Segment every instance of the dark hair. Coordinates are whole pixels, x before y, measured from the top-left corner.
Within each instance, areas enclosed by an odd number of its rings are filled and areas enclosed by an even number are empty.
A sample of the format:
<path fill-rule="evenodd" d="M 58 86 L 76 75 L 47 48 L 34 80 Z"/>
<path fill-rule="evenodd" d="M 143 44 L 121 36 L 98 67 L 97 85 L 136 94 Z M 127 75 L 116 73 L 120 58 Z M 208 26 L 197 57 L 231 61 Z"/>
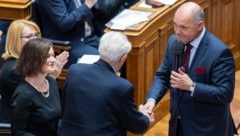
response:
<path fill-rule="evenodd" d="M 16 72 L 17 72 L 24 75 L 25 76 L 30 76 L 38 74 L 40 72 L 41 72 L 42 67 L 46 61 L 47 57 L 48 59 L 48 54 L 49 50 L 53 47 L 52 43 L 44 39 L 35 38 L 28 41 L 24 46 L 22 50 L 19 58 L 17 61 Z"/>

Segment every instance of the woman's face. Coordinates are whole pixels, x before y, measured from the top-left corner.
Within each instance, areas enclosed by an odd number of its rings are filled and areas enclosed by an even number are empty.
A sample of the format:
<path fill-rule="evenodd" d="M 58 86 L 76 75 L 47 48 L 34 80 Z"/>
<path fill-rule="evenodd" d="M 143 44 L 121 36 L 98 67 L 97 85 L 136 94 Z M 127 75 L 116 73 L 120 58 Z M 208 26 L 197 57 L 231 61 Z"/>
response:
<path fill-rule="evenodd" d="M 31 39 L 40 37 L 39 36 L 39 32 L 38 32 L 31 26 L 27 26 L 27 25 L 23 28 L 21 36 L 22 42 L 21 40 L 21 45 L 24 46 L 26 42 L 27 42 Z"/>
<path fill-rule="evenodd" d="M 50 48 L 49 52 L 48 53 L 48 58 L 47 56 L 46 61 L 42 67 L 42 72 L 45 73 L 50 74 L 48 73 L 53 73 L 54 72 L 56 68 L 55 67 L 55 56 L 53 48 Z"/>

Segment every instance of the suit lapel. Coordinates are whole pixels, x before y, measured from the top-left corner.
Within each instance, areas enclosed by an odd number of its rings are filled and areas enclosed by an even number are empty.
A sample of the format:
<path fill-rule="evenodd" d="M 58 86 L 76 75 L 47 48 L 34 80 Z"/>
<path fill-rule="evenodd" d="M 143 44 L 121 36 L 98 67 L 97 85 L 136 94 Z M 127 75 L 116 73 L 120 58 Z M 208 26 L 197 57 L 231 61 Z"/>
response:
<path fill-rule="evenodd" d="M 192 61 L 192 64 L 190 65 L 189 72 L 188 70 L 189 75 L 193 75 L 194 73 L 194 68 L 199 64 L 197 63 L 201 61 L 199 61 L 201 58 L 205 58 L 203 57 L 205 53 L 208 48 L 209 36 L 209 32 L 206 30 L 205 34 L 199 45 L 197 50 Z"/>

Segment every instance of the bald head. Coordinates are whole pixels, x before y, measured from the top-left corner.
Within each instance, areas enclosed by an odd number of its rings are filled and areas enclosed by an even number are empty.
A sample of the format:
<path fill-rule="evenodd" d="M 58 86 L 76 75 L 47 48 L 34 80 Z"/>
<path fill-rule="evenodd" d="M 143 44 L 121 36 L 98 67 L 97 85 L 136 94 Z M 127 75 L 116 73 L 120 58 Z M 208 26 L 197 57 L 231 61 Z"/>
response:
<path fill-rule="evenodd" d="M 187 2 L 183 4 L 177 9 L 177 10 L 175 14 L 175 16 L 183 17 L 185 18 L 192 19 L 192 21 L 196 22 L 200 21 L 204 21 L 204 12 L 202 8 L 196 3 L 192 2 Z"/>

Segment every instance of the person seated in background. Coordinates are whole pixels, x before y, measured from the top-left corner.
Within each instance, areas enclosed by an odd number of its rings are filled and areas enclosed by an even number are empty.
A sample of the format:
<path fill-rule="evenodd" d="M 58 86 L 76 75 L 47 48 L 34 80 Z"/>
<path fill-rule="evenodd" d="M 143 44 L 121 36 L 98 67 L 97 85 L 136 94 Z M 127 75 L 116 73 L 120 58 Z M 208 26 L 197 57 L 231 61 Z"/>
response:
<path fill-rule="evenodd" d="M 16 62 L 20 55 L 22 48 L 25 44 L 25 43 L 31 39 L 36 38 L 40 38 L 41 36 L 40 30 L 38 26 L 33 22 L 25 20 L 15 20 L 10 24 L 7 35 L 6 42 L 5 51 L 2 57 L 4 59 L 4 63 L 2 68 L 0 71 L 0 122 L 5 123 L 10 123 L 10 118 L 11 108 L 10 104 L 12 95 L 16 87 L 23 81 L 24 81 L 24 76 L 15 72 Z M 55 72 L 51 73 L 52 76 L 56 78 L 60 74 L 63 67 L 67 62 L 68 56 L 68 52 L 64 52 L 62 53 L 56 57 L 56 62 L 57 66 L 55 70 Z"/>
<path fill-rule="evenodd" d="M 44 39 L 35 38 L 28 41 L 24 46 L 22 50 L 16 66 L 16 72 L 25 76 L 24 80 L 16 89 L 13 95 L 12 100 L 12 113 L 11 130 L 13 135 L 21 135 L 56 136 L 57 134 L 58 122 L 61 116 L 61 108 L 59 92 L 57 83 L 56 79 L 48 75 L 55 71 L 56 63 L 53 47 L 52 43 Z"/>
<path fill-rule="evenodd" d="M 39 14 L 42 27 L 41 29 L 42 31 L 43 37 L 48 38 L 59 40 L 67 40 L 71 42 L 72 46 L 70 52 L 69 62 L 66 67 L 68 67 L 72 64 L 77 63 L 77 60 L 85 54 L 98 54 L 99 37 L 95 34 L 93 29 L 92 20 L 94 16 L 91 10 L 97 2 L 97 0 L 86 0 L 83 2 L 80 0 L 51 0 L 47 2 L 44 0 L 37 0 L 36 3 L 38 7 Z"/>
<path fill-rule="evenodd" d="M 95 33 L 99 36 L 102 36 L 106 27 L 105 24 L 107 23 L 119 13 L 125 9 L 129 8 L 130 7 L 139 1 L 140 0 L 98 0 L 97 5 L 92 9 L 94 16 L 93 22 L 94 26 Z"/>
<path fill-rule="evenodd" d="M 131 49 L 131 44 L 125 35 L 120 32 L 115 32 L 111 31 L 104 34 L 101 39 L 99 49 L 100 59 L 93 64 L 84 64 L 80 63 L 71 65 L 68 71 L 63 92 L 62 100 L 63 114 L 61 124 L 59 130 L 59 135 L 62 136 L 68 135 L 73 136 L 103 136 L 107 135 L 116 136 L 126 136 L 128 131 L 135 133 L 143 133 L 148 129 L 150 121 L 153 121 L 153 115 L 150 115 L 143 110 L 143 105 L 139 105 L 139 112 L 134 103 L 134 89 L 132 84 L 127 80 L 116 75 L 116 73 L 125 62 Z"/>

